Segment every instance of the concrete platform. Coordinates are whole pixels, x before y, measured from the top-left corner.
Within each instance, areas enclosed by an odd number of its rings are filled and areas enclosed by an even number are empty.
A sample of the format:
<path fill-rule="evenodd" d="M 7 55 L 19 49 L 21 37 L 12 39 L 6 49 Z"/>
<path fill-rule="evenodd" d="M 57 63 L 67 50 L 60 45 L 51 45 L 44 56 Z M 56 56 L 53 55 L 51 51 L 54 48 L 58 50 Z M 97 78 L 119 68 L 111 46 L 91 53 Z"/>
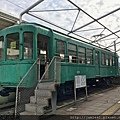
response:
<path fill-rule="evenodd" d="M 120 115 L 120 87 L 115 87 L 117 88 L 114 88 L 110 90 L 103 93 L 98 94 L 94 95 L 90 95 L 92 96 L 88 97 L 88 100 L 86 101 L 79 101 L 75 104 L 74 104 L 58 109 L 56 112 L 57 115 Z"/>

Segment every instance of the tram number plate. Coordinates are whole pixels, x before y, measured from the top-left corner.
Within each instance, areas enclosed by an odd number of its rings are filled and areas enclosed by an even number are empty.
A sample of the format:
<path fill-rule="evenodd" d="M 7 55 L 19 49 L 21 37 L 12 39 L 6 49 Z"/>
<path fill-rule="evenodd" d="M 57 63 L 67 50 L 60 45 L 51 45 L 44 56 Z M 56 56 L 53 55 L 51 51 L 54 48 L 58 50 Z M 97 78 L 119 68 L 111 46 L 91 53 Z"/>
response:
<path fill-rule="evenodd" d="M 75 76 L 75 88 L 87 87 L 86 86 L 86 75 L 77 75 L 79 76 Z"/>

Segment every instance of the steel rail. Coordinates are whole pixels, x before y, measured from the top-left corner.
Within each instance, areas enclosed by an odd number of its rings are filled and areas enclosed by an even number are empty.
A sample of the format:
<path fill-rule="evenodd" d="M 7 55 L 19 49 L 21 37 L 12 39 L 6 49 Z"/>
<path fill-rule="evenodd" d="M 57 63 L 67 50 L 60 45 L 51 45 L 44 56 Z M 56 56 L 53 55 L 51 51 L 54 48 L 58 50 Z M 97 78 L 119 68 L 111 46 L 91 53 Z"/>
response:
<path fill-rule="evenodd" d="M 30 10 L 36 6 L 40 3 L 44 1 L 45 0 L 39 0 L 25 10 L 21 13 L 19 19 L 21 24 L 22 20 L 22 15 L 24 15 L 24 14 L 29 12 L 29 10 Z"/>
<path fill-rule="evenodd" d="M 48 12 L 61 11 L 70 11 L 79 10 L 77 9 L 57 9 L 55 10 L 40 10 L 28 11 L 31 12 Z"/>

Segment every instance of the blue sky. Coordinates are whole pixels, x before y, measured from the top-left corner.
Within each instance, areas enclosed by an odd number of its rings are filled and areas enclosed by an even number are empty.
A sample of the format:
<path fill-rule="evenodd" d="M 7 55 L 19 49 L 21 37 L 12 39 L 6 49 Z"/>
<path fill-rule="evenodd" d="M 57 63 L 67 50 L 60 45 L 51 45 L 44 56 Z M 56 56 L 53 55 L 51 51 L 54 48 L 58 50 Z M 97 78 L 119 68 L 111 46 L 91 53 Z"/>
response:
<path fill-rule="evenodd" d="M 70 0 L 72 1 L 88 13 L 95 18 L 97 18 L 119 7 L 120 7 L 120 1 L 118 0 Z M 65 12 L 50 12 L 38 13 L 34 13 L 41 17 L 60 26 L 69 30 L 72 28 L 75 17 L 77 15 L 77 11 L 69 11 Z M 13 15 L 17 17 L 19 17 L 19 14 L 32 4 L 38 0 L 1 0 L 0 3 L 0 10 Z M 58 9 L 71 8 L 75 8 L 74 6 L 70 4 L 67 0 L 44 0 L 44 2 L 43 2 L 35 8 L 33 9 L 36 10 L 42 10 L 53 9 L 51 10 Z M 100 20 L 101 23 L 105 25 L 110 29 L 113 31 L 115 31 L 119 30 L 120 26 L 120 19 L 119 14 L 120 16 L 120 10 L 112 15 Z M 90 18 L 82 12 L 80 12 L 76 23 L 74 27 L 74 29 L 87 23 L 91 21 L 92 19 Z M 89 38 L 93 37 L 92 36 L 101 32 L 101 30 L 97 30 L 99 31 L 80 32 L 80 35 L 85 36 L 86 36 Z M 38 22 L 42 24 L 46 24 L 43 22 L 38 20 L 31 17 L 27 15 L 24 15 L 23 19 L 32 22 Z M 84 30 L 93 28 L 98 27 L 102 27 L 97 23 L 94 24 L 90 24 L 92 25 L 88 26 L 80 30 Z M 107 46 L 111 41 L 101 41 L 101 44 L 103 44 Z M 109 31 L 105 30 L 104 33 L 106 35 L 110 33 Z M 116 37 L 114 36 L 110 36 L 110 38 Z M 116 33 L 119 35 L 120 35 L 120 33 Z M 48 25 L 47 23 L 46 25 Z M 58 28 L 57 30 L 59 30 Z M 118 40 L 119 42 L 119 39 Z"/>

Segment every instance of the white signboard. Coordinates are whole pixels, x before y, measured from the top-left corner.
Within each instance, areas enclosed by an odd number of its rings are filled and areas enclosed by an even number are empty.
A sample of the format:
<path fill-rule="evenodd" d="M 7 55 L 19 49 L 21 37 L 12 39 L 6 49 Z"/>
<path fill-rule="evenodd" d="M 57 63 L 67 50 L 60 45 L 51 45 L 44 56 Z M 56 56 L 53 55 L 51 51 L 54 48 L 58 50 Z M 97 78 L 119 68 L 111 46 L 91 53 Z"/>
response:
<path fill-rule="evenodd" d="M 75 88 L 79 88 L 86 87 L 86 75 L 77 75 L 79 76 L 75 76 Z"/>

